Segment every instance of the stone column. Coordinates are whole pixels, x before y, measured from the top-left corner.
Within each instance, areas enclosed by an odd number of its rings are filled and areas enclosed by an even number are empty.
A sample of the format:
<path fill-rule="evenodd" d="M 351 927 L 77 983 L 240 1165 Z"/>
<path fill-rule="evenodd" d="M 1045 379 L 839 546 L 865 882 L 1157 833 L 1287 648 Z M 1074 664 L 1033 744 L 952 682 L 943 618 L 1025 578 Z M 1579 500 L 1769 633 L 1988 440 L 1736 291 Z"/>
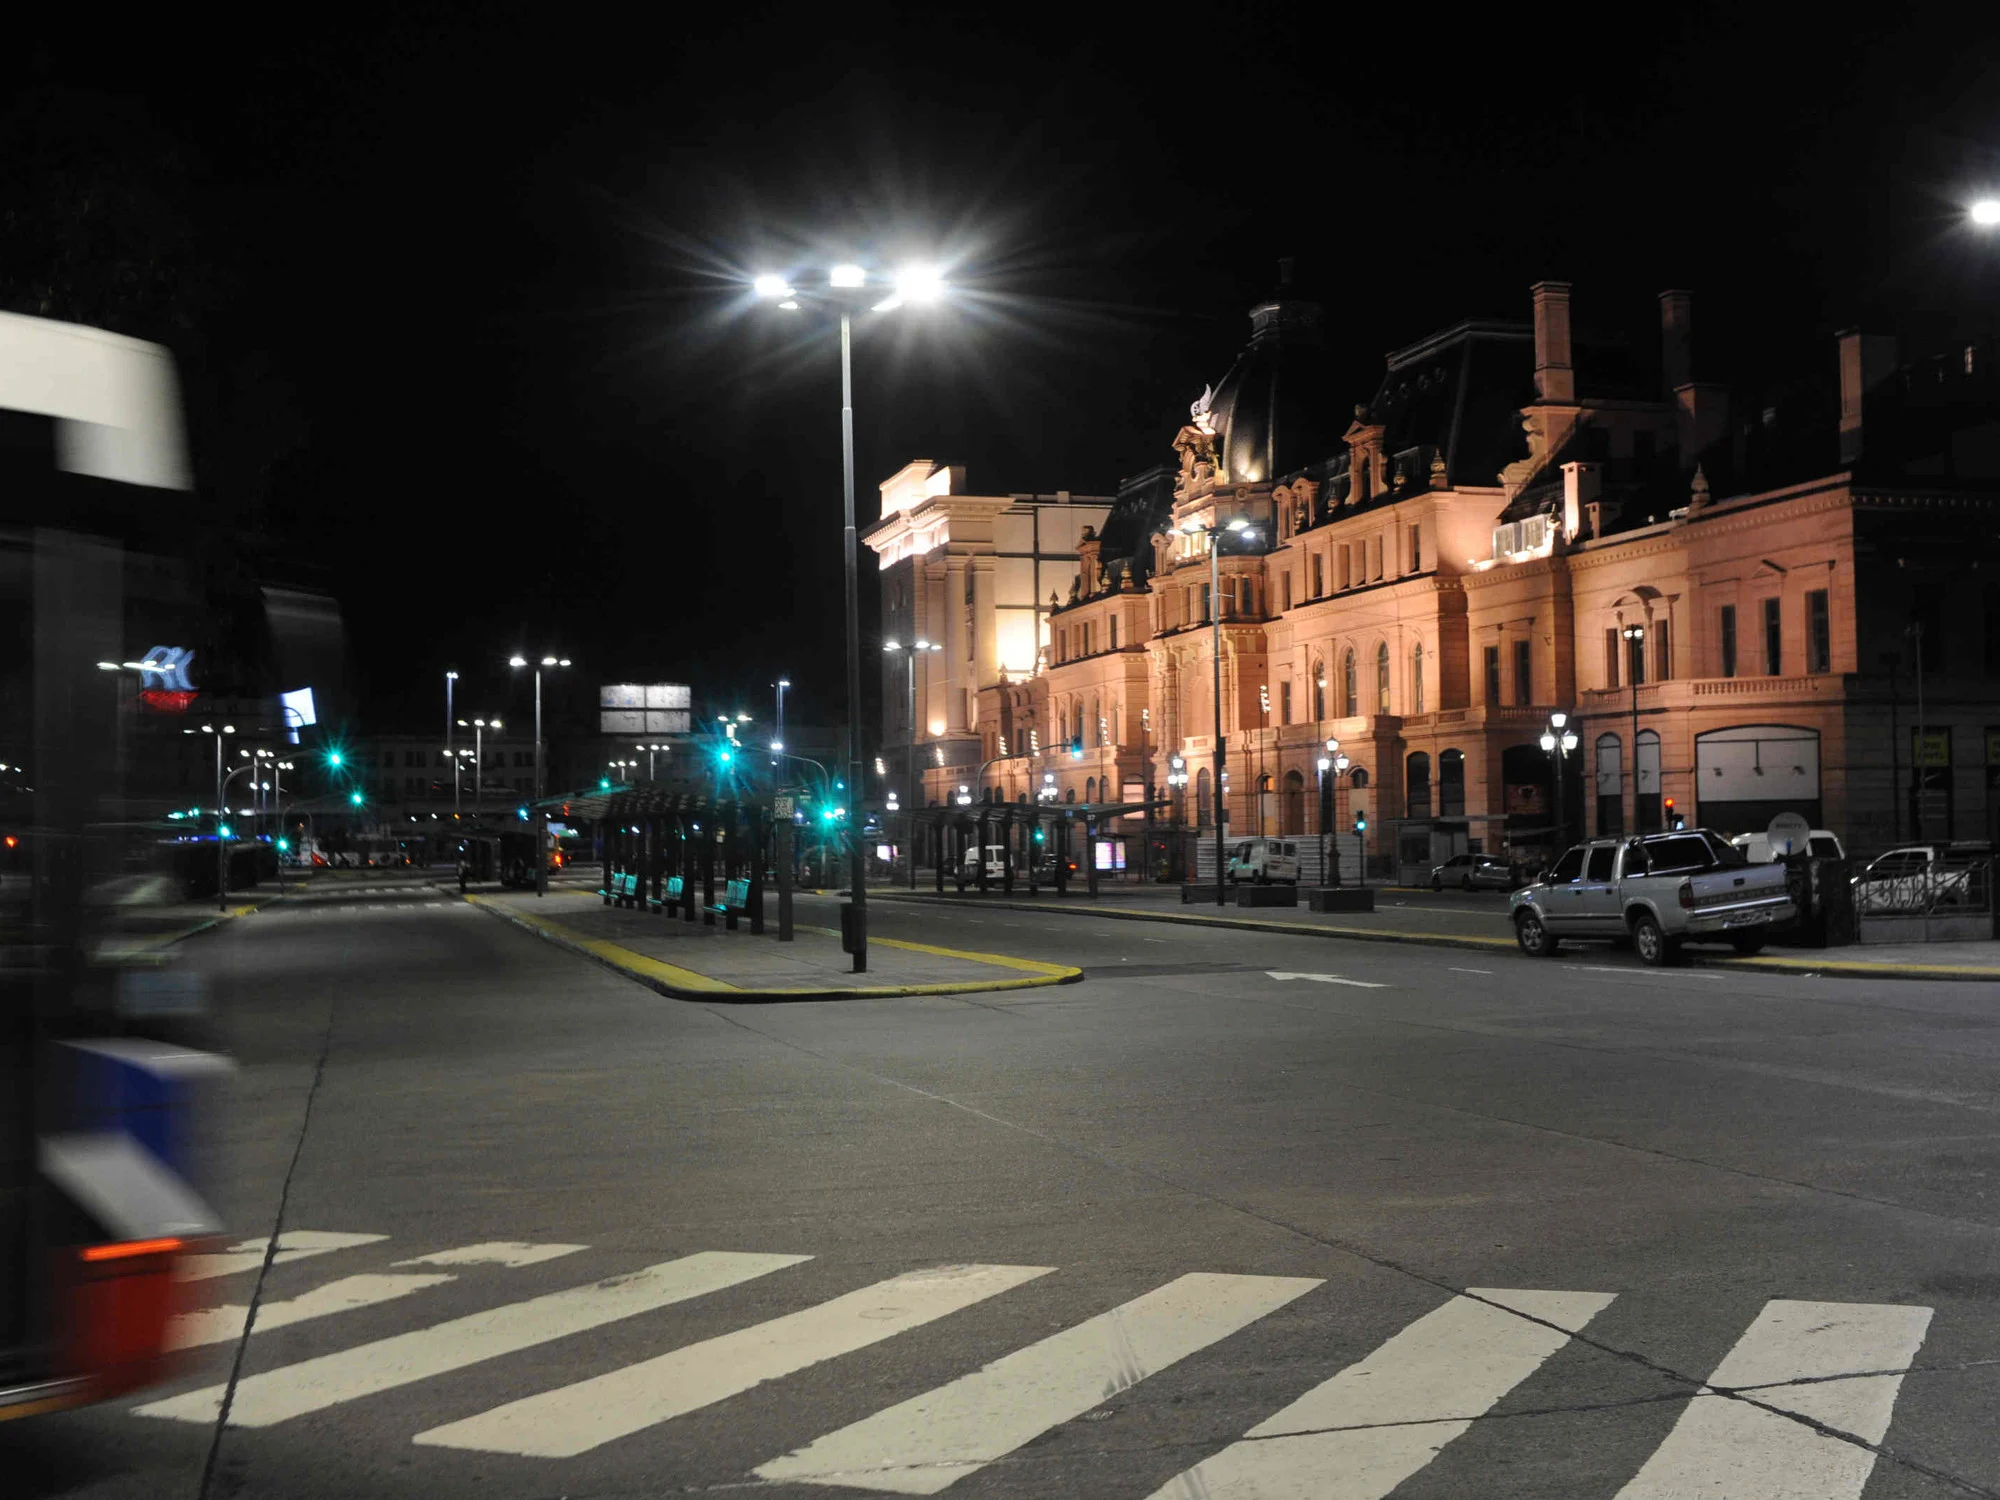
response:
<path fill-rule="evenodd" d="M 965 597 L 969 558 L 949 555 L 945 564 L 942 641 L 946 648 L 943 658 L 942 684 L 946 702 L 941 716 L 948 734 L 962 734 L 968 729 L 965 707 L 965 690 L 971 665 L 968 659 L 973 645 L 967 635 Z"/>

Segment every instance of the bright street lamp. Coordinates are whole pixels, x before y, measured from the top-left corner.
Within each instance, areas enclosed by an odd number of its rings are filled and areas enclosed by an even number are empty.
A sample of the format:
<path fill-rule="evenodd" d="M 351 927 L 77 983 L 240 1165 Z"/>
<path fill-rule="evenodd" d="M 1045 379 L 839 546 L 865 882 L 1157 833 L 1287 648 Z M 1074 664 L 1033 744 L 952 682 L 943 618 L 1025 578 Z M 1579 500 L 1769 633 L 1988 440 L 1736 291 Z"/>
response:
<path fill-rule="evenodd" d="M 1580 738 L 1568 725 L 1568 714 L 1559 710 L 1550 714 L 1539 742 L 1541 748 L 1550 755 L 1554 782 L 1554 826 L 1557 834 L 1555 856 L 1559 858 L 1565 844 L 1565 810 L 1563 765 L 1568 754 L 1576 750 Z"/>
<path fill-rule="evenodd" d="M 537 841 L 535 860 L 537 872 L 536 888 L 538 897 L 545 897 L 547 888 L 546 811 L 539 806 L 544 794 L 544 772 L 541 681 L 544 668 L 568 668 L 570 660 L 546 654 L 534 668 L 535 719 L 534 768 L 534 786 L 536 807 L 534 825 Z M 518 653 L 509 658 L 509 666 L 517 669 L 528 667 L 528 660 Z"/>
<path fill-rule="evenodd" d="M 1977 201 L 1970 206 L 1969 217 L 1974 225 L 1984 228 L 2000 226 L 2000 199 L 1986 198 Z"/>
<path fill-rule="evenodd" d="M 828 270 L 825 286 L 802 290 L 789 278 L 772 272 L 756 276 L 752 286 L 758 297 L 791 312 L 809 305 L 838 313 L 841 357 L 845 606 L 847 686 L 848 778 L 857 797 L 864 783 L 857 529 L 856 525 L 852 377 L 852 316 L 863 307 L 882 314 L 905 304 L 939 301 L 946 287 L 935 270 L 911 268 L 888 297 L 869 302 L 871 274 L 862 266 L 846 262 Z M 846 932 L 853 955 L 853 972 L 865 972 L 867 965 L 865 818 L 856 816 L 848 820 L 851 914 Z"/>

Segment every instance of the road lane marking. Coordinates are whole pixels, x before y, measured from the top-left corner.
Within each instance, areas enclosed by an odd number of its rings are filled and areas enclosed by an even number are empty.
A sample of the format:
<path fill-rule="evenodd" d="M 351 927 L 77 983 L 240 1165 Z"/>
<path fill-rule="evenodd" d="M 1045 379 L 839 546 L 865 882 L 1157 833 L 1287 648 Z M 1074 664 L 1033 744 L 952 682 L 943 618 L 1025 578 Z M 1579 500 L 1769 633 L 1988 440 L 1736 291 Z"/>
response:
<path fill-rule="evenodd" d="M 1321 1285 L 1320 1279 L 1191 1273 L 1094 1318 L 989 1363 L 985 1368 L 877 1413 L 756 1469 L 759 1477 L 910 1494 L 933 1494 L 1065 1421 L 1079 1416 L 1151 1375 L 1239 1330 Z"/>
<path fill-rule="evenodd" d="M 338 1280 L 292 1299 L 260 1303 L 254 1330 L 260 1333 L 317 1317 L 390 1301 L 456 1278 L 448 1274 L 364 1274 Z M 170 1321 L 167 1341 L 169 1349 L 183 1349 L 239 1339 L 249 1315 L 249 1306 L 231 1304 L 177 1316 Z"/>
<path fill-rule="evenodd" d="M 522 1242 L 485 1242 L 478 1244 L 446 1250 L 395 1262 L 394 1266 L 495 1264 L 510 1268 L 518 1268 L 541 1263 L 584 1250 L 587 1246 L 572 1244 L 541 1244 Z"/>
<path fill-rule="evenodd" d="M 887 1339 L 1052 1272 L 1054 1267 L 976 1265 L 936 1268 L 895 1277 L 819 1305 L 562 1388 L 519 1400 L 415 1436 L 418 1444 L 537 1457 L 566 1457 L 579 1454 L 813 1365 Z"/>
<path fill-rule="evenodd" d="M 1854 1500 L 1862 1494 L 1876 1458 L 1872 1449 L 1825 1434 L 1777 1413 L 1790 1412 L 1871 1444 L 1880 1444 L 1887 1431 L 1902 1379 L 1923 1342 L 1933 1312 L 1929 1307 L 1773 1300 L 1711 1374 L 1709 1388 L 1741 1390 L 1748 1400 L 1697 1393 L 1666 1439 L 1619 1495 L 1618 1500 L 1672 1500 L 1691 1495 L 1755 1495 L 1760 1500 Z"/>
<path fill-rule="evenodd" d="M 225 1252 L 184 1257 L 177 1271 L 178 1278 L 185 1281 L 204 1280 L 262 1266 L 270 1243 L 268 1238 L 240 1241 Z M 272 1258 L 275 1264 L 287 1263 L 334 1251 L 383 1241 L 387 1235 L 294 1230 L 282 1233 L 278 1238 L 278 1253 Z"/>
<path fill-rule="evenodd" d="M 1364 988 L 1380 988 L 1391 987 L 1387 984 L 1354 980 L 1330 974 L 1316 973 L 1299 973 L 1280 971 L 1266 971 L 1268 977 L 1279 982 L 1302 980 Z"/>
<path fill-rule="evenodd" d="M 1495 972 L 1482 969 L 1455 967 L 1448 966 L 1450 972 L 1454 972 L 1485 975 L 1490 975 Z"/>
<path fill-rule="evenodd" d="M 1156 1491 L 1149 1500 L 1379 1500 L 1421 1469 L 1612 1302 L 1615 1293 L 1471 1289 L 1401 1331 L 1359 1362 L 1344 1369 L 1249 1431 L 1244 1439 L 1181 1474 Z"/>
<path fill-rule="evenodd" d="M 1657 975 L 1656 971 L 1641 967 L 1572 964 L 1564 966 L 1573 971 L 1611 973 L 1630 976 L 1640 976 Z M 1727 975 L 1705 973 L 1683 969 L 1676 970 L 1672 977 L 1678 978 L 1719 979 Z"/>
<path fill-rule="evenodd" d="M 234 1426 L 261 1427 L 442 1374 L 709 1293 L 809 1260 L 811 1256 L 701 1252 L 625 1275 L 485 1311 L 248 1377 L 237 1384 L 229 1418 Z M 219 1418 L 225 1386 L 213 1386 L 136 1407 L 136 1414 L 207 1424 Z"/>

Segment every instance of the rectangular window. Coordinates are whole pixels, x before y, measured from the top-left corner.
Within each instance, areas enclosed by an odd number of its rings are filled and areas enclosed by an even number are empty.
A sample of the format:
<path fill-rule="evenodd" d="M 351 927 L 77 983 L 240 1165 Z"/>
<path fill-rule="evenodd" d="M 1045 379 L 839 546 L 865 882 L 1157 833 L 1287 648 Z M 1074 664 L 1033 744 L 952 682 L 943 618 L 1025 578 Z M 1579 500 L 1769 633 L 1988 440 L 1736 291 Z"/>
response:
<path fill-rule="evenodd" d="M 1383 537 L 1377 536 L 1369 541 L 1370 581 L 1381 581 L 1384 577 Z"/>
<path fill-rule="evenodd" d="M 1484 648 L 1485 701 L 1488 707 L 1498 708 L 1502 704 L 1501 660 L 1500 648 L 1496 645 Z"/>
<path fill-rule="evenodd" d="M 1672 679 L 1672 650 L 1670 621 L 1664 619 L 1656 621 L 1652 627 L 1654 643 L 1654 681 L 1666 682 Z"/>
<path fill-rule="evenodd" d="M 1200 588 L 1200 603 L 1201 619 L 1203 623 L 1210 623 L 1212 619 L 1211 610 L 1212 604 L 1210 584 L 1202 584 Z"/>
<path fill-rule="evenodd" d="M 1119 619 L 1115 615 L 1110 618 L 1109 625 L 1109 648 L 1115 651 L 1119 648 Z"/>
<path fill-rule="evenodd" d="M 1311 557 L 1312 597 L 1316 599 L 1323 596 L 1325 591 L 1324 568 L 1324 560 L 1322 555 L 1316 552 Z"/>
<path fill-rule="evenodd" d="M 1422 571 L 1421 533 L 1419 524 L 1412 524 L 1409 528 L 1409 572 L 1418 573 Z"/>
<path fill-rule="evenodd" d="M 1289 725 L 1292 721 L 1292 684 L 1288 679 L 1280 683 L 1280 720 L 1282 725 Z"/>
<path fill-rule="evenodd" d="M 1339 565 L 1338 586 L 1343 591 L 1351 587 L 1353 582 L 1351 570 L 1351 547 L 1343 543 L 1339 550 Z"/>
<path fill-rule="evenodd" d="M 1720 669 L 1722 677 L 1731 678 L 1737 676 L 1737 613 L 1734 605 L 1721 606 L 1719 622 Z"/>
<path fill-rule="evenodd" d="M 1782 632 L 1781 601 L 1775 597 L 1763 599 L 1764 647 L 1766 675 L 1775 676 L 1782 674 Z"/>
<path fill-rule="evenodd" d="M 1288 568 L 1282 575 L 1282 609 L 1288 611 L 1293 607 L 1293 593 L 1292 574 Z"/>
<path fill-rule="evenodd" d="M 1531 641 L 1523 640 L 1515 642 L 1514 651 L 1515 704 L 1519 706 L 1528 706 L 1534 703 L 1533 682 L 1533 650 Z"/>
<path fill-rule="evenodd" d="M 1621 643 L 1619 633 L 1616 628 L 1606 630 L 1604 634 L 1605 654 L 1605 685 L 1607 689 L 1617 689 L 1620 685 L 1620 673 L 1619 660 Z"/>
<path fill-rule="evenodd" d="M 1814 673 L 1830 672 L 1831 654 L 1830 607 L 1829 593 L 1825 590 L 1815 590 L 1807 593 L 1807 671 Z"/>

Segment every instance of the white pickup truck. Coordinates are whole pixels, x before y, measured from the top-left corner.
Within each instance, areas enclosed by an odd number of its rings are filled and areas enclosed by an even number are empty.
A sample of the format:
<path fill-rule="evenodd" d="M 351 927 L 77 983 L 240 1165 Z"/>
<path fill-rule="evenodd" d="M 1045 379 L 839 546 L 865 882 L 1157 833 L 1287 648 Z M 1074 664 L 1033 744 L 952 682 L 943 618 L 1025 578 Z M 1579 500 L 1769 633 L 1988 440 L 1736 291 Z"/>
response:
<path fill-rule="evenodd" d="M 1552 956 L 1563 938 L 1628 939 L 1648 966 L 1677 963 L 1684 941 L 1724 941 L 1746 957 L 1762 947 L 1772 926 L 1795 916 L 1783 864 L 1748 864 L 1728 842 L 1708 830 L 1687 830 L 1630 838 L 1598 840 L 1571 848 L 1537 881 L 1512 895 L 1511 913 L 1521 949 L 1532 956 Z"/>

